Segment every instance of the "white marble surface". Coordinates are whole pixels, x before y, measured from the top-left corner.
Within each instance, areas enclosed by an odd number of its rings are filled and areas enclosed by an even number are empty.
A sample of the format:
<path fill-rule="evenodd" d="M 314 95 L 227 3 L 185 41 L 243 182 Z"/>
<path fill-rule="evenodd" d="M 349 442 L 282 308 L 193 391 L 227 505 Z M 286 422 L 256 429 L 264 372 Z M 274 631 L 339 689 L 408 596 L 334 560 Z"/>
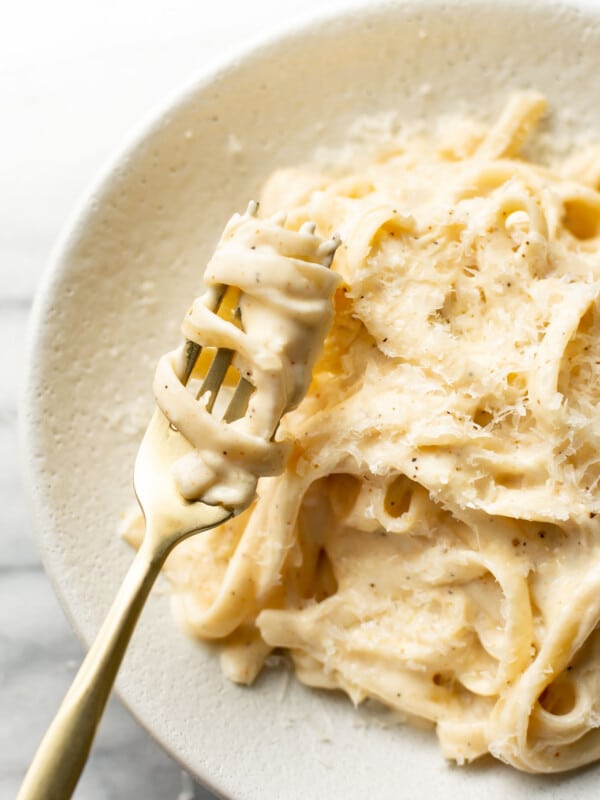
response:
<path fill-rule="evenodd" d="M 32 753 L 81 660 L 81 648 L 64 617 L 41 565 L 19 467 L 20 454 L 17 431 L 18 400 L 28 314 L 36 287 L 56 237 L 85 187 L 122 140 L 161 103 L 223 52 L 274 26 L 303 18 L 321 5 L 317 0 L 254 0 L 250 3 L 239 0 L 106 0 L 102 3 L 82 3 L 75 0 L 26 0 L 4 7 L 0 29 L 0 186 L 0 354 L 3 378 L 0 384 L 0 747 L 0 798 L 14 797 Z M 121 797 L 154 800 L 211 798 L 210 792 L 192 783 L 116 701 L 111 701 L 92 754 L 75 796 L 81 800 L 116 800 Z"/>

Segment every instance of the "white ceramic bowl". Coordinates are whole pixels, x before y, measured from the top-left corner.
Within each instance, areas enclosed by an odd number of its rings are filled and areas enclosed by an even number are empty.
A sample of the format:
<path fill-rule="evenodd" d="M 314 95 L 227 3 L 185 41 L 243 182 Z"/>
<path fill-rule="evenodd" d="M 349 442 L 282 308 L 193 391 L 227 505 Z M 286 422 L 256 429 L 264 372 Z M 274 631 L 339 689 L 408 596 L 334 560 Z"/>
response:
<path fill-rule="evenodd" d="M 511 90 L 533 86 L 548 94 L 560 131 L 600 130 L 596 83 L 600 67 L 600 13 L 591 4 L 563 5 L 548 2 L 500 3 L 480 2 L 378 4 L 287 33 L 255 48 L 194 84 L 135 140 L 89 194 L 57 250 L 36 305 L 24 415 L 31 481 L 45 563 L 73 625 L 87 642 L 92 638 L 133 555 L 116 533 L 120 513 L 132 504 L 131 471 L 141 432 L 151 408 L 151 377 L 156 358 L 177 340 L 180 317 L 199 285 L 202 268 L 227 217 L 243 208 L 272 169 L 308 159 L 317 145 L 335 145 L 356 115 L 394 109 L 409 119 L 468 109 L 486 117 L 496 113 Z M 268 670 L 253 688 L 240 688 L 222 678 L 214 651 L 185 638 L 174 626 L 165 595 L 153 594 L 118 679 L 121 697 L 163 746 L 216 792 L 235 800 L 322 798 L 329 800 L 450 797 L 473 798 L 591 798 L 600 780 L 600 766 L 554 778 L 524 776 L 489 760 L 461 770 L 445 765 L 432 732 L 376 725 L 366 710 L 354 710 L 342 695 L 305 690 L 283 671 Z"/>

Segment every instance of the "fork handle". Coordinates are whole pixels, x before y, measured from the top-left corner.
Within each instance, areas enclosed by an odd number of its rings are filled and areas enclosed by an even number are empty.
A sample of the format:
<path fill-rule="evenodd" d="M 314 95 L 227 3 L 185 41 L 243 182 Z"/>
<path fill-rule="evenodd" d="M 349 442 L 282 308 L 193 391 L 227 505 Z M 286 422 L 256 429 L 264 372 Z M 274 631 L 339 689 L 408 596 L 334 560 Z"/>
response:
<path fill-rule="evenodd" d="M 39 746 L 17 796 L 17 800 L 67 800 L 71 797 L 87 759 L 99 723 L 124 654 L 143 606 L 169 551 L 154 552 L 145 538 L 94 641 L 62 703 Z"/>

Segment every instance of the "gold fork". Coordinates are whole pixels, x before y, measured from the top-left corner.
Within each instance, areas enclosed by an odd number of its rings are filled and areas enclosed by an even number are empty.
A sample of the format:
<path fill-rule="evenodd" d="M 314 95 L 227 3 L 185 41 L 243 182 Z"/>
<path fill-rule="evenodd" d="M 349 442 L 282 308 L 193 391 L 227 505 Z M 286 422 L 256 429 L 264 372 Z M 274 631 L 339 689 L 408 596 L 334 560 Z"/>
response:
<path fill-rule="evenodd" d="M 145 517 L 146 527 L 142 543 L 101 628 L 52 722 L 40 744 L 23 782 L 16 800 L 67 800 L 71 797 L 87 759 L 100 720 L 126 649 L 146 599 L 169 553 L 175 545 L 191 535 L 219 525 L 242 509 L 235 510 L 185 500 L 177 490 L 170 468 L 185 446 L 181 436 L 157 408 L 144 436 L 135 462 L 134 483 L 136 495 Z M 218 349 L 196 396 L 208 395 L 206 408 L 212 411 L 233 356 L 232 350 Z M 222 419 L 230 423 L 244 414 L 254 386 L 241 377 Z M 202 352 L 201 345 L 188 341 L 184 347 L 180 376 L 182 383 L 187 384 Z M 217 312 L 229 287 L 219 286 L 211 289 L 210 307 Z"/>

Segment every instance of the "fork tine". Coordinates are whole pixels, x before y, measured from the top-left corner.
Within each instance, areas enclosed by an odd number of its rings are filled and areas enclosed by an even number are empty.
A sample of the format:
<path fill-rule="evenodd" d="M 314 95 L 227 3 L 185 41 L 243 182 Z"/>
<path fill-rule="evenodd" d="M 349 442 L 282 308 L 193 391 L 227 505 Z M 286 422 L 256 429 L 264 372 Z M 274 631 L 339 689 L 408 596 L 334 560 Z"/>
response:
<path fill-rule="evenodd" d="M 255 389 L 254 385 L 244 378 L 241 378 L 236 388 L 228 406 L 223 416 L 223 420 L 228 423 L 240 418 L 245 414 L 250 397 Z"/>
<path fill-rule="evenodd" d="M 211 393 L 206 405 L 207 412 L 212 411 L 218 392 L 233 358 L 234 350 L 223 348 L 219 348 L 216 353 L 214 358 L 198 392 L 195 397 L 199 398 L 207 392 Z"/>
<path fill-rule="evenodd" d="M 185 346 L 185 365 L 181 375 L 181 381 L 185 386 L 188 382 L 191 374 L 197 361 L 202 349 L 201 345 L 187 339 Z"/>
<path fill-rule="evenodd" d="M 185 365 L 180 379 L 185 386 L 187 384 L 199 357 L 202 351 L 202 345 L 192 341 L 188 340 L 185 347 Z M 217 285 L 209 288 L 209 299 L 208 306 L 212 311 L 217 312 L 225 296 L 228 287 L 224 285 Z"/>

